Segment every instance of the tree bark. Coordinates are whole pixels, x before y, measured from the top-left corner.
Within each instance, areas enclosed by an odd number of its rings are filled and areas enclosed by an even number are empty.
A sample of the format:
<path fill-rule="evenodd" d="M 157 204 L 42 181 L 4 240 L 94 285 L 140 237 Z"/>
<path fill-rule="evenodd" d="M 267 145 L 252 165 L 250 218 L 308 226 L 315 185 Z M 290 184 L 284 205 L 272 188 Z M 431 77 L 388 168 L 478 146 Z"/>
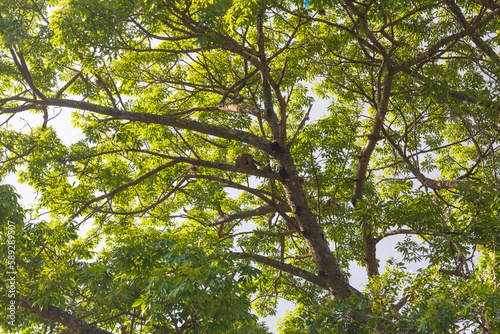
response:
<path fill-rule="evenodd" d="M 77 317 L 59 308 L 54 306 L 50 306 L 42 308 L 33 305 L 29 300 L 24 298 L 20 298 L 19 303 L 20 306 L 34 314 L 38 315 L 50 320 L 58 323 L 69 328 L 70 331 L 67 333 L 76 334 L 113 334 L 113 333 L 102 329 L 93 325 L 88 324 Z"/>

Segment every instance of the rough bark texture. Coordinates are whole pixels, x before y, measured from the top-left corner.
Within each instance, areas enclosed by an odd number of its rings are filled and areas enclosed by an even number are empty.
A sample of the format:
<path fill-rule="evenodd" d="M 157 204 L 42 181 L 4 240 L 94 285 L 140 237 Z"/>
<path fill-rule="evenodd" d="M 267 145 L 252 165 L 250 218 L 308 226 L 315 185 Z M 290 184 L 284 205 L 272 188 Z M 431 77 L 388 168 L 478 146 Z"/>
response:
<path fill-rule="evenodd" d="M 25 309 L 35 314 L 43 317 L 47 319 L 58 323 L 69 328 L 70 331 L 67 333 L 76 334 L 113 334 L 113 333 L 99 328 L 94 325 L 90 325 L 85 322 L 81 320 L 77 317 L 57 307 L 51 306 L 46 307 L 42 308 L 32 305 L 30 301 L 26 299 L 19 299 L 19 305 Z"/>
<path fill-rule="evenodd" d="M 330 292 L 332 297 L 347 298 L 353 294 L 360 294 L 357 290 L 351 286 L 341 270 L 325 238 L 321 227 L 317 221 L 315 216 L 311 211 L 299 180 L 298 174 L 293 162 L 292 156 L 287 151 L 283 156 L 277 159 L 278 167 L 287 169 L 290 173 L 290 176 L 284 180 L 283 184 L 288 202 L 292 206 L 295 211 L 295 218 L 300 230 L 299 232 L 306 242 L 312 254 L 312 258 L 318 269 L 318 276 L 324 280 Z"/>
<path fill-rule="evenodd" d="M 378 105 L 378 109 L 367 142 L 360 155 L 359 163 L 354 186 L 352 201 L 354 207 L 357 208 L 357 203 L 363 196 L 363 191 L 365 183 L 366 175 L 371 156 L 380 137 L 388 106 L 392 82 L 393 78 L 392 67 L 388 59 L 385 66 L 386 70 L 385 78 L 383 84 L 380 101 Z M 371 226 L 362 223 L 363 238 L 365 243 L 365 264 L 368 276 L 371 277 L 379 274 L 378 268 L 378 264 L 376 256 L 376 244 L 373 239 Z"/>

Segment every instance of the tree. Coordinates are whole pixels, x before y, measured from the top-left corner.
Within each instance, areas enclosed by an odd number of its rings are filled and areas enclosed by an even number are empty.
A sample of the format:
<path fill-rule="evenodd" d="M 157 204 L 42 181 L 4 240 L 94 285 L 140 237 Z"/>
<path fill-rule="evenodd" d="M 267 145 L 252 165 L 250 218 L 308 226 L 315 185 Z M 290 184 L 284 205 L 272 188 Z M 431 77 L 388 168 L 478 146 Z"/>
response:
<path fill-rule="evenodd" d="M 75 333 L 132 333 L 239 332 L 254 333 L 267 331 L 249 310 L 251 304 L 258 315 L 272 314 L 278 297 L 295 302 L 298 308 L 281 322 L 282 333 L 325 332 L 497 332 L 500 327 L 497 245 L 500 238 L 498 161 L 499 113 L 499 5 L 492 1 L 373 1 L 329 0 L 291 1 L 262 0 L 182 1 L 168 0 L 44 1 L 4 0 L 0 5 L 0 74 L 2 127 L 2 176 L 14 172 L 39 193 L 39 201 L 18 240 L 18 324 L 28 332 Z M 64 144 L 50 125 L 55 110 L 69 114 L 86 138 L 70 145 Z M 397 248 L 404 262 L 390 262 L 382 273 L 376 252 L 379 241 L 396 235 L 405 236 Z M 354 261 L 365 266 L 370 280 L 364 292 L 349 284 L 349 265 Z M 7 127 L 9 120 L 31 111 L 29 132 Z M 310 119 L 315 95 L 330 102 L 320 119 Z M 426 259 L 429 265 L 413 275 L 404 265 Z"/>

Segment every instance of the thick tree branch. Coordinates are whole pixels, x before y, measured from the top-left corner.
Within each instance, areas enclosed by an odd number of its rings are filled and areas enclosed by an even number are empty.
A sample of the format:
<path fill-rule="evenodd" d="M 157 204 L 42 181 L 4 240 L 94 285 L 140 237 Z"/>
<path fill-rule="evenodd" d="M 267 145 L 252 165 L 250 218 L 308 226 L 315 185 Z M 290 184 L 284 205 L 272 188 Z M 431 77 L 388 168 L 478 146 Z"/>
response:
<path fill-rule="evenodd" d="M 40 91 L 38 89 L 34 83 L 28 67 L 25 61 L 23 53 L 12 48 L 9 48 L 10 52 L 12 56 L 14 62 L 16 66 L 25 80 L 33 92 L 33 94 L 37 96 L 42 99 L 46 98 L 44 94 Z"/>
<path fill-rule="evenodd" d="M 58 90 L 55 96 L 55 98 L 61 98 L 62 94 L 80 77 L 82 76 L 82 72 L 81 71 L 77 73 L 65 84 L 65 85 Z"/>
<path fill-rule="evenodd" d="M 446 0 L 447 5 L 455 16 L 460 25 L 467 34 L 467 35 L 481 51 L 483 51 L 491 60 L 495 61 L 499 59 L 497 53 L 484 41 L 481 38 L 478 34 L 473 31 L 469 30 L 470 26 L 459 7 L 458 6 L 455 1 L 451 0 Z"/>
<path fill-rule="evenodd" d="M 299 229 L 298 231 L 305 241 L 312 255 L 312 259 L 318 268 L 318 275 L 323 278 L 328 286 L 332 298 L 347 298 L 354 294 L 360 293 L 350 285 L 339 266 L 337 260 L 330 250 L 330 246 L 326 239 L 321 226 L 318 222 L 316 215 L 312 213 L 307 198 L 300 182 L 293 158 L 288 150 L 276 159 L 280 170 L 284 175 L 283 185 L 288 203 L 294 211 L 295 221 Z"/>
<path fill-rule="evenodd" d="M 265 115 L 265 110 L 255 107 L 243 105 L 233 104 L 219 104 L 217 107 L 219 110 L 243 114 L 248 114 L 259 117 Z"/>
<path fill-rule="evenodd" d="M 276 212 L 276 207 L 278 207 L 280 211 L 286 212 L 291 209 L 284 203 L 273 205 L 267 205 L 251 210 L 244 211 L 233 214 L 220 218 L 214 225 L 224 224 L 235 220 L 242 219 L 250 218 L 264 215 Z"/>
<path fill-rule="evenodd" d="M 324 280 L 320 277 L 312 273 L 289 264 L 256 254 L 245 253 L 239 252 L 231 252 L 236 255 L 241 259 L 251 259 L 257 262 L 274 268 L 288 273 L 294 276 L 300 277 L 328 291 L 328 286 Z"/>
<path fill-rule="evenodd" d="M 107 198 L 111 198 L 122 191 L 126 189 L 136 185 L 150 177 L 154 175 L 167 168 L 179 163 L 178 161 L 171 161 L 156 168 L 142 175 L 136 179 L 132 181 L 122 185 L 107 193 L 92 199 L 87 202 L 69 218 L 69 222 L 75 218 L 79 215 L 92 204 L 99 201 Z"/>
<path fill-rule="evenodd" d="M 72 334 L 113 334 L 113 333 L 102 329 L 95 326 L 86 323 L 74 315 L 67 312 L 59 308 L 50 305 L 46 307 L 42 308 L 33 305 L 31 301 L 25 298 L 19 298 L 19 305 L 28 311 L 34 314 L 58 323 L 69 328 Z"/>
<path fill-rule="evenodd" d="M 380 236 L 375 239 L 376 244 L 385 237 L 403 234 L 408 235 L 408 234 L 415 235 L 422 235 L 435 236 L 444 238 L 448 241 L 453 245 L 457 252 L 457 257 L 461 264 L 465 264 L 465 257 L 462 251 L 461 247 L 450 235 L 461 235 L 463 232 L 447 231 L 449 232 L 426 231 L 421 231 L 405 229 L 399 229 L 395 230 L 387 231 Z M 458 276 L 466 278 L 469 276 L 462 274 L 457 271 L 443 270 L 445 269 L 439 271 L 446 274 Z"/>
<path fill-rule="evenodd" d="M 472 104 L 477 105 L 494 110 L 499 111 L 500 113 L 500 106 L 493 102 L 488 100 L 484 101 L 483 100 L 479 101 L 475 96 L 469 95 L 462 92 L 456 91 L 449 91 L 449 96 L 456 100 L 467 102 Z M 427 78 L 417 72 L 408 70 L 404 70 L 403 72 L 417 79 L 426 82 Z M 413 88 L 408 92 L 414 92 L 423 90 L 419 87 L 417 88 Z"/>
<path fill-rule="evenodd" d="M 488 108 L 498 111 L 500 111 L 500 106 L 497 104 L 490 101 L 479 101 L 476 97 L 459 92 L 455 91 L 452 91 L 448 94 L 453 98 L 462 101 L 477 105 Z"/>
<path fill-rule="evenodd" d="M 387 52 L 384 47 L 380 42 L 375 36 L 373 32 L 369 29 L 367 21 L 365 16 L 369 9 L 369 6 L 366 7 L 364 12 L 359 11 L 354 2 L 350 0 L 346 0 L 345 2 L 347 6 L 351 9 L 358 18 L 360 24 L 363 31 L 367 36 L 370 41 L 376 49 L 377 53 L 379 53 L 383 58 L 387 58 Z"/>
<path fill-rule="evenodd" d="M 362 199 L 366 176 L 370 160 L 380 135 L 390 99 L 393 77 L 392 66 L 389 58 L 382 65 L 386 70 L 377 111 L 368 140 L 359 157 L 359 162 L 353 190 L 352 203 L 355 209 L 357 207 L 357 202 Z M 365 241 L 365 261 L 367 272 L 369 277 L 374 276 L 379 274 L 378 269 L 378 262 L 376 256 L 376 245 L 373 241 L 371 226 L 366 224 L 362 224 L 364 243 Z"/>
<path fill-rule="evenodd" d="M 387 231 L 383 233 L 378 237 L 375 240 L 376 243 L 380 242 L 383 239 L 390 236 L 405 234 L 405 235 L 409 234 L 414 235 L 423 235 L 438 236 L 445 237 L 446 239 L 450 238 L 450 235 L 461 235 L 462 233 L 463 232 L 449 231 L 445 232 L 427 231 L 421 231 L 406 229 L 396 229 L 398 230 L 393 230 Z"/>
<path fill-rule="evenodd" d="M 469 181 L 460 179 L 452 180 L 444 180 L 438 181 L 430 179 L 423 175 L 420 171 L 410 160 L 405 154 L 400 146 L 384 131 L 385 137 L 390 144 L 392 148 L 396 151 L 410 171 L 417 179 L 423 185 L 434 190 L 450 189 L 454 189 L 458 188 L 460 184 L 466 183 Z"/>
<path fill-rule="evenodd" d="M 470 279 L 470 275 L 465 274 L 459 271 L 460 270 L 455 270 L 439 269 L 439 272 L 444 274 L 446 275 L 450 275 L 466 279 Z"/>
<path fill-rule="evenodd" d="M 257 64 L 255 59 L 248 59 L 260 72 L 261 76 L 263 99 L 265 109 L 264 118 L 268 123 L 270 127 L 273 136 L 273 140 L 278 141 L 284 146 L 286 142 L 282 141 L 281 133 L 283 120 L 282 117 L 281 103 L 280 106 L 280 119 L 277 118 L 274 108 L 271 85 L 273 81 L 269 73 L 269 66 L 265 51 L 264 34 L 263 28 L 264 22 L 264 12 L 263 10 L 258 13 L 256 24 L 257 32 L 257 46 L 259 54 L 259 63 Z M 276 95 L 277 99 L 278 95 Z"/>
<path fill-rule="evenodd" d="M 66 99 L 58 99 L 48 98 L 44 100 L 26 100 L 33 103 L 44 106 L 55 106 L 72 108 L 80 110 L 90 111 L 102 115 L 110 116 L 114 119 L 119 119 L 152 124 L 156 124 L 191 130 L 195 132 L 211 135 L 216 137 L 228 139 L 246 143 L 274 156 L 274 152 L 271 148 L 271 143 L 264 139 L 255 135 L 244 131 L 228 128 L 207 124 L 185 119 L 173 117 L 169 115 L 162 115 L 146 113 L 141 113 L 126 111 L 115 108 L 107 107 L 92 103 L 81 101 Z M 1 111 L 7 113 L 13 110 L 10 108 L 0 108 Z"/>
<path fill-rule="evenodd" d="M 245 191 L 261 199 L 268 204 L 274 208 L 277 212 L 281 212 L 279 204 L 275 202 L 276 196 L 273 194 L 263 190 L 259 190 L 249 187 L 240 184 L 235 182 L 218 177 L 209 175 L 196 175 L 191 178 L 200 179 L 205 179 L 220 183 L 220 184 L 224 184 L 232 188 Z M 289 219 L 293 221 L 293 219 L 284 214 L 284 219 Z M 279 200 L 280 202 L 284 202 L 280 199 Z"/>
<path fill-rule="evenodd" d="M 448 44 L 456 41 L 466 36 L 475 32 L 493 20 L 500 12 L 500 8 L 496 8 L 487 16 L 483 20 L 471 25 L 466 29 L 458 33 L 453 34 L 442 39 L 431 46 L 424 52 L 418 55 L 413 58 L 402 63 L 394 67 L 395 73 L 406 70 L 415 65 L 423 61 L 427 61 L 444 46 Z"/>
<path fill-rule="evenodd" d="M 389 101 L 393 77 L 393 74 L 390 65 L 385 65 L 387 70 L 383 84 L 380 102 L 379 103 L 379 107 L 375 116 L 371 132 L 368 136 L 368 140 L 359 157 L 359 162 L 354 185 L 352 201 L 355 207 L 356 202 L 362 198 L 366 174 L 371 156 L 380 137 Z"/>
<path fill-rule="evenodd" d="M 142 153 L 158 157 L 175 161 L 177 163 L 185 163 L 198 166 L 202 166 L 207 168 L 221 170 L 221 171 L 236 172 L 274 180 L 282 180 L 278 173 L 271 171 L 255 168 L 253 169 L 238 167 L 228 164 L 186 157 L 166 155 L 164 154 L 152 151 L 139 149 L 117 149 L 119 150 L 106 151 L 97 153 L 90 156 L 79 157 L 78 160 L 83 160 L 88 159 L 102 155 L 115 154 L 117 153 L 130 152 Z M 75 160 L 67 160 L 71 162 Z"/>

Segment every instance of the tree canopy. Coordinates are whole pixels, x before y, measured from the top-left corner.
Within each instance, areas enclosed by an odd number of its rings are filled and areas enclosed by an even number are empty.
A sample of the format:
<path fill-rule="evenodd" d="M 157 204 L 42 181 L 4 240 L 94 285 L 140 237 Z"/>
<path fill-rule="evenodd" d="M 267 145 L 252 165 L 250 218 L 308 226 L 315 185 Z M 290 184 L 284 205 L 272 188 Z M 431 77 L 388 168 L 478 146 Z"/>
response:
<path fill-rule="evenodd" d="M 497 278 L 500 237 L 499 120 L 500 115 L 499 4 L 488 0 L 403 0 L 399 1 L 303 0 L 3 0 L 0 4 L 0 178 L 14 173 L 39 195 L 34 207 L 21 209 L 11 188 L 0 187 L 1 263 L 3 273 L 9 271 L 9 233 L 15 225 L 15 326 L 9 323 L 8 310 L 1 309 L 0 328 L 29 333 L 269 333 L 258 318 L 274 313 L 280 297 L 298 305 L 281 321 L 278 330 L 283 333 L 444 333 L 455 332 L 492 333 L 500 331 L 500 295 Z M 52 127 L 60 114 L 68 114 L 84 139 L 67 144 Z M 396 236 L 402 238 L 394 252 L 399 260 L 381 264 L 376 252 L 379 241 Z M 349 283 L 352 264 L 364 266 L 370 279 L 364 290 Z M 9 304 L 7 275 L 2 276 L 1 304 Z M 409 264 L 422 261 L 427 264 L 415 273 L 406 268 Z M 329 101 L 323 111 L 313 105 L 318 99 Z M 13 126 L 20 119 L 26 127 Z"/>

